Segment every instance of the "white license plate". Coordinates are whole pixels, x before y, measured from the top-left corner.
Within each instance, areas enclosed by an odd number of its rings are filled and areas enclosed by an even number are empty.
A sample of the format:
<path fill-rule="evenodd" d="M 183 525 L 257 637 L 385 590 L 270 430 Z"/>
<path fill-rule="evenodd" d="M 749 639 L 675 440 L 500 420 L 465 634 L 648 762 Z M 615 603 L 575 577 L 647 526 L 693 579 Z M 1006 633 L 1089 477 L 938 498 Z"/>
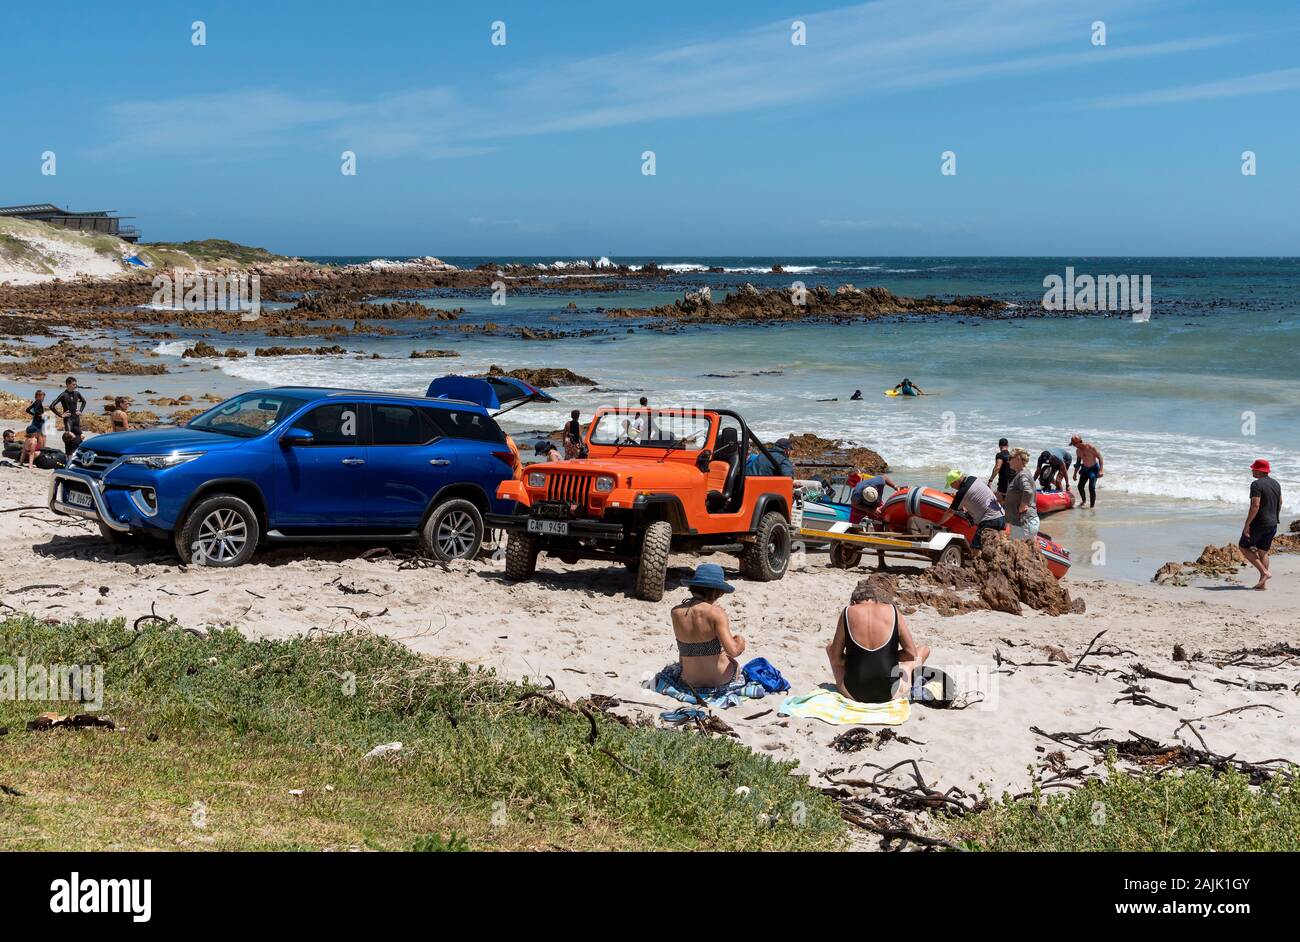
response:
<path fill-rule="evenodd" d="M 65 487 L 64 494 L 65 502 L 87 508 L 94 508 L 94 503 L 92 497 L 86 492 Z"/>
<path fill-rule="evenodd" d="M 551 535 L 568 535 L 570 525 L 565 521 L 557 521 L 541 519 L 528 519 L 527 526 L 527 532 Z"/>

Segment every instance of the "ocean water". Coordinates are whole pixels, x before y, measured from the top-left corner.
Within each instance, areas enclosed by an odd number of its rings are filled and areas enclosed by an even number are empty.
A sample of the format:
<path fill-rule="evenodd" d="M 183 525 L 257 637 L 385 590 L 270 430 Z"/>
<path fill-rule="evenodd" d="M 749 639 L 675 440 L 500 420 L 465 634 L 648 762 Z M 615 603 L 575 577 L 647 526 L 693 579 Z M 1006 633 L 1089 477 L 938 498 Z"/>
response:
<path fill-rule="evenodd" d="M 596 336 L 542 342 L 441 331 L 426 322 L 383 322 L 396 336 L 347 339 L 348 349 L 381 353 L 385 360 L 302 357 L 221 361 L 221 370 L 248 384 L 310 383 L 419 392 L 441 371 L 476 372 L 490 365 L 567 367 L 594 380 L 594 385 L 555 390 L 560 403 L 516 409 L 502 422 L 511 432 L 557 428 L 573 407 L 583 412 L 647 394 L 654 405 L 724 406 L 736 409 L 765 437 L 804 432 L 854 440 L 878 450 L 890 463 L 894 480 L 939 486 L 949 466 L 988 475 L 999 436 L 1032 452 L 1065 444 L 1076 431 L 1097 444 L 1107 459 L 1097 508 L 1046 517 L 1043 529 L 1073 549 L 1076 573 L 1146 579 L 1166 560 L 1193 558 L 1206 543 L 1234 540 L 1245 510 L 1253 458 L 1269 457 L 1282 484 L 1286 513 L 1300 514 L 1300 259 L 692 258 L 660 259 L 678 273 L 664 285 L 630 291 L 542 295 L 508 292 L 505 305 L 492 305 L 488 292 L 430 292 L 419 299 L 438 307 L 466 307 L 462 322 L 603 331 Z M 747 281 L 759 286 L 881 285 L 907 295 L 982 294 L 1037 305 L 1047 274 L 1064 275 L 1068 265 L 1078 273 L 1151 275 L 1153 308 L 1150 322 L 1136 322 L 1128 315 L 1012 320 L 934 319 L 726 328 L 703 326 L 672 334 L 642 329 L 641 321 L 607 320 L 596 308 L 662 305 L 705 283 L 718 295 Z M 887 399 L 882 393 L 907 375 L 930 395 L 915 399 Z M 410 360 L 410 351 L 430 347 L 455 349 L 458 360 Z M 450 257 L 445 260 L 467 268 L 488 260 Z M 253 347 L 260 339 L 252 333 L 232 345 Z M 183 345 L 168 343 L 156 349 L 177 356 Z M 567 259 L 523 258 L 510 261 L 550 263 Z M 649 258 L 614 258 L 641 265 Z M 864 400 L 848 401 L 861 388 Z"/>

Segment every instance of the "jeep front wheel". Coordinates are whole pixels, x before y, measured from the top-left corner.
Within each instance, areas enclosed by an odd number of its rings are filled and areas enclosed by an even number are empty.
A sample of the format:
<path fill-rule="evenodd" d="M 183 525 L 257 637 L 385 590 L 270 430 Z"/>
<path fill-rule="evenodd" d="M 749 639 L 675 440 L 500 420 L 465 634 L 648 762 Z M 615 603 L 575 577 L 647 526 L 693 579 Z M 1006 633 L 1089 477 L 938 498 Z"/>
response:
<path fill-rule="evenodd" d="M 740 557 L 741 571 L 746 578 L 756 581 L 774 581 L 782 578 L 786 571 L 790 558 L 791 542 L 789 526 L 785 517 L 780 512 L 770 511 L 763 515 L 755 532 L 754 542 L 747 547 Z"/>
<path fill-rule="evenodd" d="M 538 537 L 523 532 L 510 532 L 506 545 L 504 574 L 508 580 L 517 581 L 527 580 L 535 574 L 539 549 Z"/>
<path fill-rule="evenodd" d="M 635 595 L 638 599 L 655 602 L 661 600 L 664 594 L 666 576 L 672 537 L 672 525 L 665 521 L 656 521 L 649 524 L 644 534 L 635 581 Z"/>
<path fill-rule="evenodd" d="M 191 510 L 181 527 L 176 530 L 174 539 L 178 554 L 184 563 L 213 567 L 236 567 L 251 559 L 260 538 L 260 527 L 256 513 L 246 501 L 232 495 L 224 494 L 204 498 Z"/>

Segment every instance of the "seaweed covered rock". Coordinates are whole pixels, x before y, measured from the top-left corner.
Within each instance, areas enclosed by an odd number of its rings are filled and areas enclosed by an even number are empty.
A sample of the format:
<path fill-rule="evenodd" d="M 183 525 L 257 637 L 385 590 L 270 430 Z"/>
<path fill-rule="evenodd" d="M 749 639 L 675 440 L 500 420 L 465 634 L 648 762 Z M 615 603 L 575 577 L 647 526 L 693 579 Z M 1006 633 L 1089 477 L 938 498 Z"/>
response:
<path fill-rule="evenodd" d="M 1044 558 L 1035 545 L 1023 540 L 1014 540 L 1004 533 L 985 531 L 982 548 L 973 557 L 972 569 L 980 584 L 980 596 L 990 609 L 1020 615 L 1022 605 L 1054 615 L 1083 612 L 1085 607 L 1082 599 L 1072 599 L 1067 588 L 1052 575 Z"/>
<path fill-rule="evenodd" d="M 882 456 L 873 450 L 852 441 L 826 439 L 811 433 L 802 433 L 791 437 L 790 455 L 797 467 L 800 463 L 844 465 L 868 474 L 881 473 L 888 470 L 889 465 Z"/>
<path fill-rule="evenodd" d="M 595 385 L 596 381 L 564 368 L 521 368 L 507 371 L 493 363 L 484 377 L 512 377 L 541 388 L 558 386 Z"/>

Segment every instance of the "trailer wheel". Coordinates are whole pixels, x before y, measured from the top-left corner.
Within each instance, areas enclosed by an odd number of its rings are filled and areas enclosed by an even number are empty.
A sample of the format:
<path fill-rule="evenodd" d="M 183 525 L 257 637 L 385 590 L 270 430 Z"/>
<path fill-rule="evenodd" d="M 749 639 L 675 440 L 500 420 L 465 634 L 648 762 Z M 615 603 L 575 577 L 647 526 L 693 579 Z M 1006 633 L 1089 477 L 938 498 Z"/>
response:
<path fill-rule="evenodd" d="M 960 568 L 964 563 L 965 556 L 962 546 L 958 543 L 950 543 L 941 552 L 936 561 L 936 565 L 956 568 Z"/>
<path fill-rule="evenodd" d="M 660 601 L 663 597 L 672 536 L 672 524 L 666 521 L 654 521 L 647 526 L 643 539 L 640 557 L 635 580 L 635 595 L 638 599 L 655 602 Z"/>
<path fill-rule="evenodd" d="M 830 554 L 830 562 L 833 567 L 843 569 L 854 569 L 860 564 L 862 557 L 862 550 L 850 544 L 837 542 L 832 547 Z"/>

